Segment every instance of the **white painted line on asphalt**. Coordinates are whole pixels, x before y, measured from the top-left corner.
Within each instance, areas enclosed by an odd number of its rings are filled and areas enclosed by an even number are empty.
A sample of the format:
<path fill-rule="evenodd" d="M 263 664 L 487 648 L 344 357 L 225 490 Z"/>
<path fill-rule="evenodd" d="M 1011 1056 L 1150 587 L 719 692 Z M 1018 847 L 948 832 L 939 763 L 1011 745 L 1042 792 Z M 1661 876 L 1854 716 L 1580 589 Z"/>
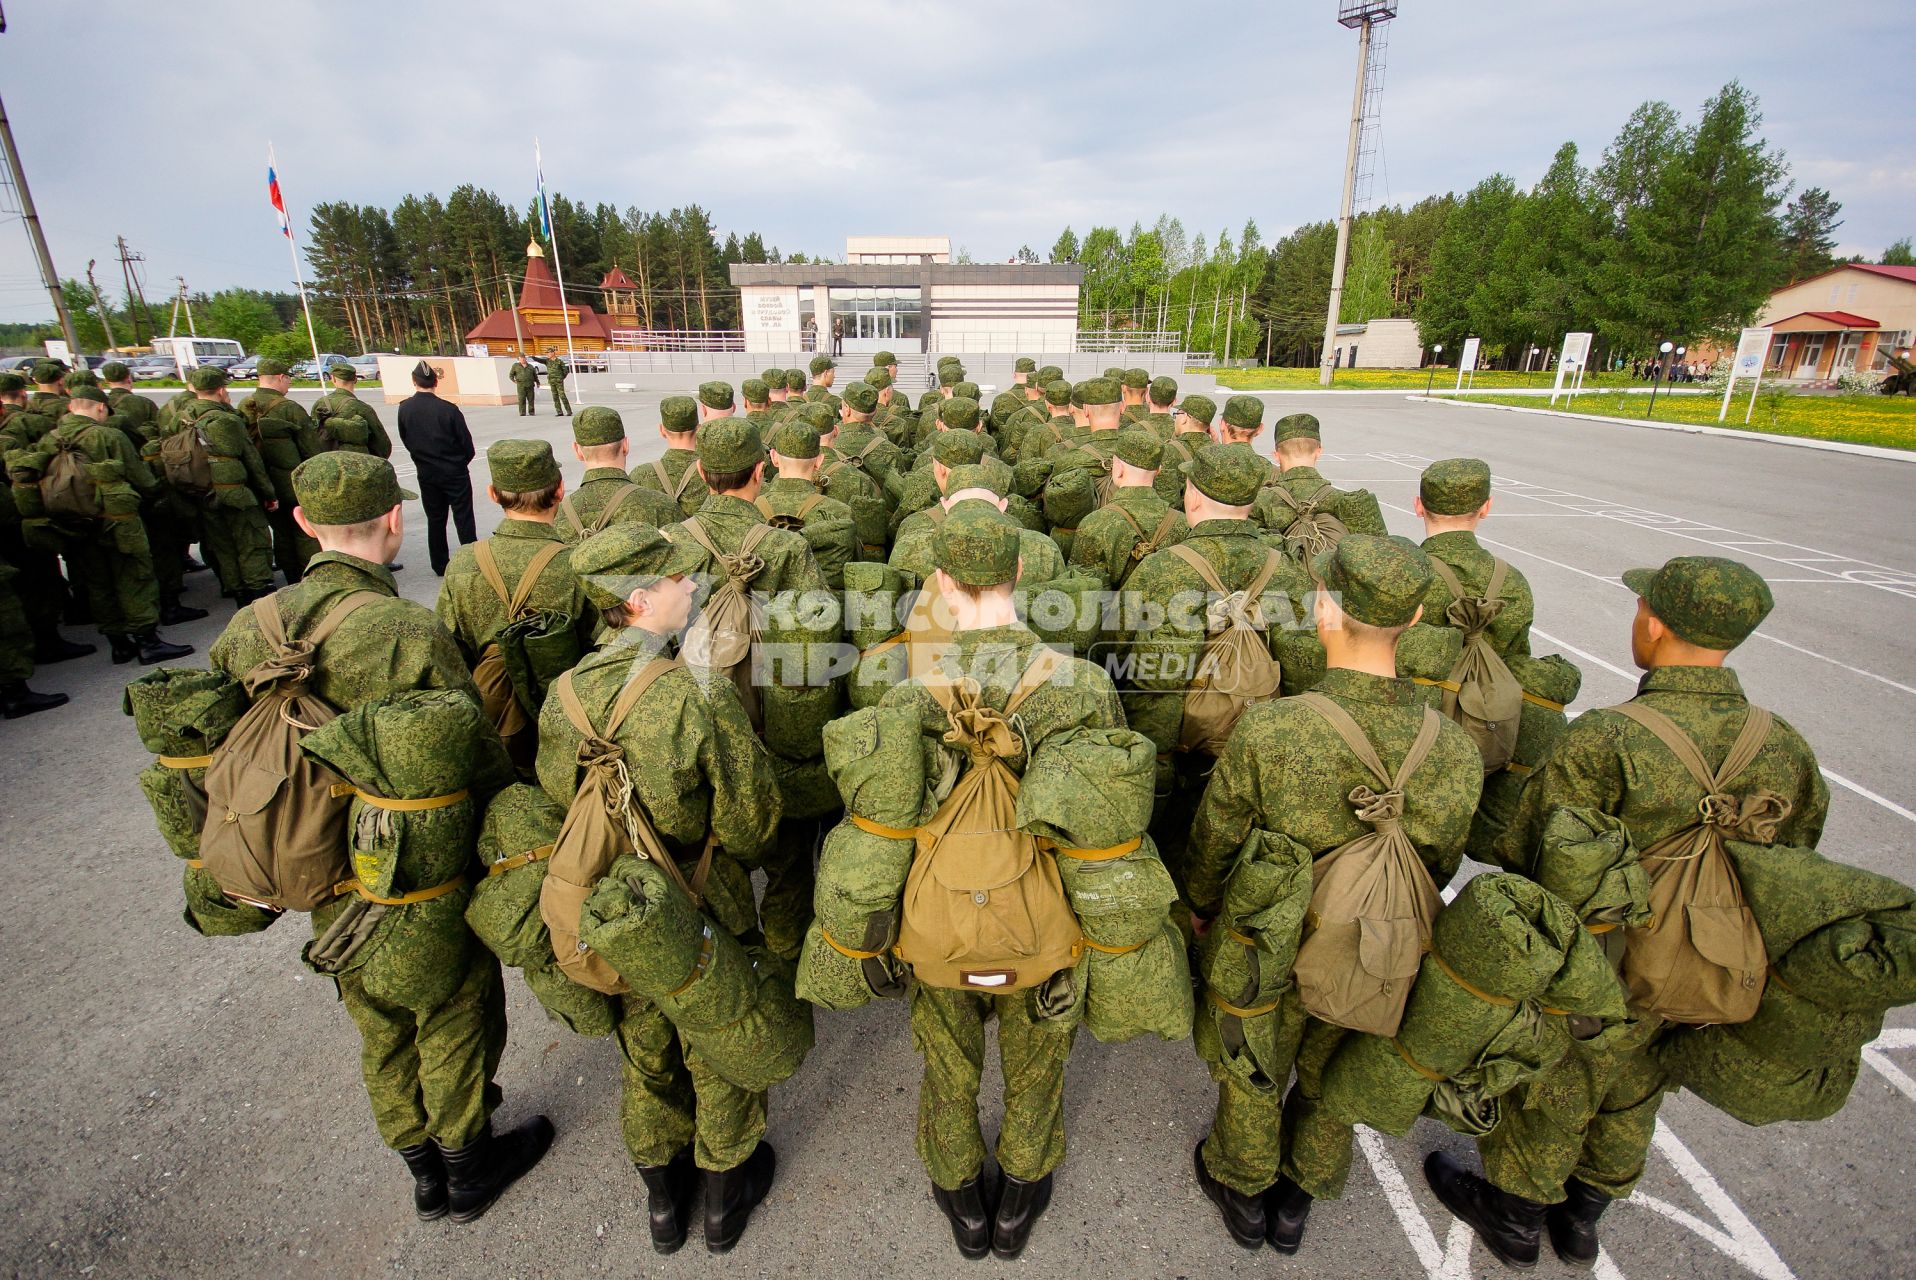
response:
<path fill-rule="evenodd" d="M 1558 647 L 1618 676 L 1630 683 L 1633 687 L 1638 683 L 1640 676 L 1557 637 L 1551 635 L 1533 626 L 1532 635 Z"/>
<path fill-rule="evenodd" d="M 1877 1046 L 1880 1041 L 1864 1047 L 1861 1059 L 1884 1077 L 1886 1081 L 1911 1101 L 1916 1102 L 1916 1081 L 1892 1062 Z"/>
<path fill-rule="evenodd" d="M 1355 1131 L 1357 1141 L 1428 1280 L 1468 1280 L 1470 1248 L 1475 1235 L 1467 1225 L 1454 1219 L 1444 1245 L 1440 1247 L 1430 1224 L 1418 1207 L 1403 1174 L 1386 1146 L 1382 1136 L 1368 1127 L 1358 1126 Z"/>
<path fill-rule="evenodd" d="M 1837 784 L 1899 816 L 1916 824 L 1916 813 L 1857 783 L 1824 767 L 1819 768 L 1826 779 Z"/>
<path fill-rule="evenodd" d="M 1657 1121 L 1653 1142 L 1720 1224 L 1720 1228 L 1712 1226 L 1701 1219 L 1639 1189 L 1628 1203 L 1640 1204 L 1697 1234 L 1733 1261 L 1764 1280 L 1794 1280 L 1794 1274 L 1751 1220 L 1745 1215 L 1718 1182 L 1663 1121 Z"/>
<path fill-rule="evenodd" d="M 1916 686 L 1908 685 L 1878 674 L 1843 662 L 1839 660 L 1779 638 L 1759 630 L 1754 635 L 1769 642 L 1835 665 L 1851 672 L 1888 685 L 1907 693 L 1916 694 Z"/>

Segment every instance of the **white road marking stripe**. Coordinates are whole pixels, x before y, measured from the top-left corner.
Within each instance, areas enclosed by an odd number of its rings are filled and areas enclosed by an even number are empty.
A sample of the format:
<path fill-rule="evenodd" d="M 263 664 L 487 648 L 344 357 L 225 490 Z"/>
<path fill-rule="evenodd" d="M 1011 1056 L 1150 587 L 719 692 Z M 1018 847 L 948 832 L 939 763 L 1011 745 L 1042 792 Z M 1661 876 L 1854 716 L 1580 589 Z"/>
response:
<path fill-rule="evenodd" d="M 1696 1216 L 1639 1190 L 1629 1199 L 1685 1227 L 1717 1248 L 1721 1253 L 1764 1280 L 1795 1280 L 1793 1272 L 1717 1181 L 1661 1119 L 1655 1129 L 1654 1144 L 1724 1228 L 1710 1226 Z"/>

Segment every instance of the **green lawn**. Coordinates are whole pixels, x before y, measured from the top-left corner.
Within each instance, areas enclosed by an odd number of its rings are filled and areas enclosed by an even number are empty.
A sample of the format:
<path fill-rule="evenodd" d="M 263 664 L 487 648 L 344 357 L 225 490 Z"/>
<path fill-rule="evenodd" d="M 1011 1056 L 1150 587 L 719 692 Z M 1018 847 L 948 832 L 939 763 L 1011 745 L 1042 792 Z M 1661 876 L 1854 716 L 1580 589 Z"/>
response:
<path fill-rule="evenodd" d="M 1422 391 L 1429 381 L 1434 391 L 1455 388 L 1458 374 L 1454 368 L 1431 369 L 1366 369 L 1337 371 L 1332 388 L 1360 390 L 1400 389 Z M 1188 374 L 1214 374 L 1222 384 L 1241 391 L 1318 389 L 1319 371 L 1314 368 L 1191 368 Z M 1555 381 L 1555 370 L 1524 372 L 1479 370 L 1472 384 L 1467 375 L 1466 384 L 1479 388 L 1516 388 L 1549 389 Z M 1626 373 L 1587 373 L 1584 386 L 1642 386 Z"/>
<path fill-rule="evenodd" d="M 1748 430 L 1910 450 L 1916 450 L 1916 398 L 1873 395 L 1830 396 L 1785 394 L 1774 397 L 1766 388 L 1760 392 L 1747 428 L 1742 419 L 1749 406 L 1749 393 L 1740 386 L 1724 423 L 1717 420 L 1722 396 L 1658 396 L 1654 412 L 1656 420 Z M 1574 412 L 1628 420 L 1643 420 L 1649 407 L 1649 396 L 1603 392 L 1576 396 Z M 1465 397 L 1472 402 L 1486 401 L 1535 408 L 1549 407 L 1546 399 L 1495 395 Z M 1560 399 L 1557 409 L 1569 407 Z"/>

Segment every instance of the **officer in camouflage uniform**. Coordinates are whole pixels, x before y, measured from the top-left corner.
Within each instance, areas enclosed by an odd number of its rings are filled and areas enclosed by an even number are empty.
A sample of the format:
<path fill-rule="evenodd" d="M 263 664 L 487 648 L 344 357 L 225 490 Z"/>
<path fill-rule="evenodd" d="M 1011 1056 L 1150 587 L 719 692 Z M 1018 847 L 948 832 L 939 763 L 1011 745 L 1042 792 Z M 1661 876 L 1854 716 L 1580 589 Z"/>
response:
<path fill-rule="evenodd" d="M 1217 412 L 1215 402 L 1208 396 L 1194 394 L 1184 397 L 1172 420 L 1173 430 L 1165 440 L 1164 454 L 1156 486 L 1158 495 L 1173 506 L 1181 509 L 1183 501 L 1183 482 L 1182 465 L 1192 460 L 1197 452 L 1213 443 L 1211 428 Z"/>
<path fill-rule="evenodd" d="M 1052 1174 L 1065 1158 L 1063 1076 L 1076 1028 L 1076 1013 L 1053 1016 L 1042 1000 L 1043 986 L 1000 996 L 916 984 L 910 993 L 913 1041 L 924 1060 L 915 1145 L 962 1251 L 975 1258 L 988 1248 L 1003 1260 L 1018 1257 L 1051 1198 Z M 988 505 L 967 500 L 936 530 L 932 550 L 940 592 L 956 619 L 951 651 L 941 665 L 947 677 L 968 677 L 979 682 L 983 703 L 1001 711 L 1041 640 L 1018 621 L 1013 592 L 1020 575 L 1021 531 Z M 1105 673 L 1080 659 L 1060 658 L 1060 670 L 1023 700 L 1016 712 L 1023 752 L 1004 761 L 1021 775 L 1032 751 L 1055 733 L 1082 728 L 1115 730 L 1126 723 L 1115 692 Z M 1004 1183 L 995 1205 L 984 1171 L 985 1148 L 977 1114 L 987 1023 L 996 1017 L 1004 1087 L 1004 1113 L 995 1152 Z M 880 706 L 917 712 L 924 736 L 941 742 L 951 723 L 921 679 L 888 690 Z"/>
<path fill-rule="evenodd" d="M 1560 1259 L 1588 1268 L 1598 1254 L 1597 1222 L 1612 1201 L 1629 1196 L 1644 1170 L 1662 1094 L 1669 1086 L 1649 1053 L 1665 1024 L 1646 1013 L 1638 1014 L 1621 1039 L 1598 1050 L 1576 1041 L 1564 1060 L 1504 1100 L 1499 1126 L 1479 1142 L 1485 1172 L 1481 1178 L 1440 1152 L 1426 1159 L 1425 1173 L 1439 1197 L 1501 1259 L 1517 1267 L 1535 1264 L 1544 1226 Z M 1691 739 L 1712 771 L 1721 767 L 1752 708 L 1726 658 L 1769 615 L 1774 599 L 1762 578 L 1739 562 L 1715 557 L 1678 557 L 1657 570 L 1632 569 L 1622 577 L 1639 598 L 1631 632 L 1632 657 L 1645 673 L 1633 703 L 1659 711 Z M 1639 850 L 1698 823 L 1699 788 L 1675 755 L 1651 730 L 1614 709 L 1597 709 L 1578 717 L 1525 785 L 1517 815 L 1492 852 L 1504 868 L 1531 875 L 1545 820 L 1560 806 L 1584 806 L 1619 818 Z M 1809 744 L 1778 718 L 1753 762 L 1729 784 L 1735 796 L 1771 791 L 1789 806 L 1773 840 L 1784 845 L 1815 846 L 1828 811 L 1828 791 Z"/>
<path fill-rule="evenodd" d="M 1138 553 L 1148 543 L 1151 551 L 1183 541 L 1187 528 L 1182 515 L 1157 495 L 1154 488 L 1163 452 L 1161 441 L 1144 427 L 1130 427 L 1117 432 L 1112 445 L 1111 478 L 1113 488 L 1110 500 L 1081 523 L 1072 542 L 1069 564 L 1095 577 L 1107 588 L 1121 589 L 1144 555 Z"/>
<path fill-rule="evenodd" d="M 1260 497 L 1255 518 L 1272 533 L 1296 541 L 1302 534 L 1302 517 L 1315 510 L 1335 517 L 1347 532 L 1383 536 L 1388 533 L 1375 497 L 1367 490 L 1342 491 L 1330 485 L 1315 468 L 1322 453 L 1319 423 L 1313 414 L 1293 414 L 1279 420 L 1274 431 L 1278 473 L 1268 483 L 1271 491 Z M 1227 401 L 1225 419 L 1230 424 L 1231 406 L 1247 400 L 1258 406 L 1261 427 L 1262 401 L 1243 395 Z"/>
<path fill-rule="evenodd" d="M 655 659 L 672 656 L 672 641 L 688 621 L 697 584 L 691 577 L 707 560 L 695 543 L 672 541 L 643 524 L 619 524 L 572 549 L 572 566 L 589 600 L 612 628 L 608 640 L 572 670 L 572 684 L 589 722 L 622 748 L 631 767 L 632 796 L 690 878 L 709 835 L 718 841 L 706 886 L 706 909 L 719 926 L 749 943 L 758 940 L 749 880 L 740 860 L 754 861 L 770 848 L 782 812 L 770 760 L 729 683 L 705 683 L 676 663 L 646 688 L 620 725 L 607 725 L 613 704 L 629 682 Z M 738 1089 L 685 1050 L 673 1025 L 654 1003 L 627 993 L 616 1034 L 622 1061 L 621 1121 L 626 1146 L 647 1187 L 654 1248 L 667 1253 L 683 1242 L 696 1169 L 703 1171 L 707 1244 L 735 1239 L 772 1182 L 776 1154 L 763 1140 L 768 1094 Z M 538 780 L 555 803 L 570 807 L 579 785 L 580 736 L 557 697 L 550 697 L 539 720 Z"/>
<path fill-rule="evenodd" d="M 768 523 L 755 502 L 762 494 L 765 450 L 756 426 L 741 418 L 710 419 L 698 430 L 698 469 L 712 491 L 695 515 L 665 531 L 675 544 L 699 549 L 698 572 L 715 588 L 725 580 L 724 563 L 701 544 L 700 534 L 725 556 L 736 557 L 746 537 L 760 527 L 751 555 L 762 565 L 747 587 L 755 599 L 767 602 L 751 678 L 763 739 L 771 753 L 785 812 L 776 847 L 763 864 L 767 879 L 760 915 L 767 946 L 781 957 L 796 959 L 812 916 L 813 859 L 823 817 L 835 818 L 841 802 L 823 767 L 822 728 L 839 713 L 839 691 L 829 678 L 831 652 L 841 638 L 837 611 L 799 607 L 798 602 L 832 600 L 823 574 L 802 534 L 779 528 L 761 529 Z"/>
<path fill-rule="evenodd" d="M 1142 420 L 1148 412 L 1145 401 L 1150 381 L 1149 372 L 1142 368 L 1131 368 L 1123 371 L 1118 380 L 1122 389 L 1122 397 L 1120 415 L 1123 422 L 1129 424 Z"/>
<path fill-rule="evenodd" d="M 272 591 L 273 563 L 272 535 L 267 516 L 278 507 L 277 492 L 243 418 L 232 409 L 224 370 L 217 366 L 199 366 L 189 375 L 196 399 L 179 411 L 172 430 L 199 430 L 215 469 L 234 478 L 215 477 L 214 491 L 202 513 L 202 545 L 219 578 L 223 593 L 241 607 Z M 157 457 L 157 445 L 149 456 Z"/>
<path fill-rule="evenodd" d="M 25 536 L 45 548 L 57 546 L 88 593 L 92 620 L 110 643 L 114 663 L 139 659 L 143 666 L 191 655 L 193 647 L 166 642 L 158 633 L 160 600 L 145 530 L 139 519 L 140 501 L 158 493 L 159 484 L 127 434 L 108 424 L 108 397 L 94 386 L 74 387 L 59 423 L 33 447 L 37 455 L 30 474 L 44 478 L 55 456 L 64 449 L 78 452 L 92 474 L 102 515 L 89 519 L 47 514 L 36 482 L 15 483 L 14 500 L 25 521 Z M 116 464 L 121 474 L 110 481 L 96 473 L 101 464 Z"/>
<path fill-rule="evenodd" d="M 415 1178 L 414 1207 L 423 1219 L 451 1213 L 456 1222 L 479 1216 L 513 1180 L 537 1163 L 551 1143 L 553 1126 L 543 1115 L 508 1133 L 495 1135 L 489 1120 L 502 1095 L 493 1080 L 507 1031 L 499 962 L 476 938 L 464 948 L 464 975 L 451 996 L 428 1008 L 369 993 L 356 971 L 336 976 L 337 993 L 362 1036 L 361 1071 L 380 1137 L 401 1155 Z M 400 598 L 387 564 L 403 539 L 402 501 L 416 496 L 400 488 L 389 462 L 367 455 L 331 450 L 303 463 L 294 476 L 299 521 L 322 546 L 301 581 L 270 597 L 290 638 L 308 634 L 344 595 L 367 590 L 381 596 L 345 617 L 325 644 L 310 687 L 314 693 L 342 712 L 387 695 L 413 690 L 454 690 L 479 700 L 455 641 L 424 606 Z M 251 608 L 240 610 L 210 651 L 212 666 L 237 680 L 272 654 Z M 315 938 L 323 934 L 350 901 L 345 896 L 312 912 Z"/>
<path fill-rule="evenodd" d="M 560 500 L 557 527 L 562 538 L 572 543 L 619 522 L 640 522 L 659 528 L 683 518 L 679 506 L 661 490 L 634 484 L 625 470 L 630 448 L 620 413 L 607 406 L 591 406 L 575 415 L 572 431 L 574 438 L 573 451 L 586 467 L 580 486 Z"/>
<path fill-rule="evenodd" d="M 555 416 L 571 416 L 572 410 L 564 384 L 570 370 L 564 359 L 555 353 L 548 357 L 546 367 L 546 376 L 552 399 Z"/>
<path fill-rule="evenodd" d="M 391 441 L 375 409 L 356 395 L 357 372 L 351 364 L 335 363 L 328 372 L 334 388 L 319 399 L 313 408 L 313 419 L 323 448 L 365 453 L 388 459 L 393 451 Z"/>
<path fill-rule="evenodd" d="M 1288 698 L 1247 708 L 1217 764 L 1194 822 L 1186 873 L 1195 926 L 1202 933 L 1216 915 L 1245 840 L 1257 829 L 1291 837 L 1318 858 L 1369 832 L 1349 796 L 1381 785 L 1321 713 L 1302 699 Z M 1322 1068 L 1349 1031 L 1305 1015 L 1293 984 L 1278 1007 L 1278 1043 L 1296 1054 L 1297 1080 L 1284 1102 L 1246 1086 L 1236 1074 L 1217 1066 L 1218 1103 L 1212 1131 L 1194 1155 L 1198 1181 L 1219 1209 L 1234 1240 L 1254 1248 L 1261 1238 L 1286 1255 L 1297 1250 L 1314 1197 L 1340 1197 L 1351 1161 L 1351 1129 L 1324 1117 L 1316 1101 Z M 1426 705 L 1411 682 L 1394 676 L 1397 638 L 1418 616 L 1431 574 L 1425 557 L 1409 545 L 1357 535 L 1319 556 L 1312 569 L 1326 589 L 1315 596 L 1316 619 L 1330 668 L 1315 689 L 1347 713 L 1394 776 L 1426 722 Z M 1465 730 L 1444 719 L 1429 754 L 1405 781 L 1400 824 L 1439 887 L 1456 873 L 1481 784 L 1481 759 Z M 1286 1073 L 1282 1062 L 1263 1065 L 1278 1079 Z"/>
<path fill-rule="evenodd" d="M 629 479 L 641 488 L 658 490 L 674 501 L 683 517 L 695 514 L 709 493 L 696 465 L 696 441 L 701 411 L 699 402 L 690 396 L 666 396 L 660 403 L 659 433 L 666 445 L 664 453 L 652 462 L 639 464 L 630 470 Z"/>
<path fill-rule="evenodd" d="M 306 410 L 288 397 L 290 367 L 283 361 L 263 357 L 258 364 L 258 385 L 254 393 L 241 401 L 237 409 L 252 430 L 253 438 L 273 483 L 278 505 L 269 518 L 277 566 L 289 584 L 298 580 L 308 559 L 319 550 L 316 543 L 299 529 L 291 514 L 295 503 L 290 476 L 302 461 L 322 451 L 318 435 Z"/>
<path fill-rule="evenodd" d="M 764 486 L 754 504 L 767 521 L 777 527 L 797 530 L 807 543 L 828 587 L 835 592 L 843 590 L 844 565 L 861 549 L 851 507 L 822 493 L 816 480 L 822 462 L 818 431 L 803 421 L 788 421 L 771 430 L 768 446 L 779 476 Z"/>
<path fill-rule="evenodd" d="M 536 413 L 535 398 L 538 373 L 522 353 L 509 369 L 509 376 L 516 389 L 519 416 L 532 416 Z"/>
<path fill-rule="evenodd" d="M 1427 536 L 1421 546 L 1428 556 L 1453 570 L 1465 592 L 1481 597 L 1493 573 L 1498 558 L 1479 545 L 1475 530 L 1488 515 L 1492 504 L 1490 466 L 1481 460 L 1460 458 L 1435 461 L 1423 472 L 1414 512 L 1424 521 Z M 1534 617 L 1534 597 L 1525 576 L 1508 564 L 1497 598 L 1502 608 L 1483 635 L 1501 657 L 1530 654 L 1530 630 Z M 1442 626 L 1453 597 L 1442 577 L 1433 572 L 1430 592 L 1425 601 L 1425 619 Z"/>

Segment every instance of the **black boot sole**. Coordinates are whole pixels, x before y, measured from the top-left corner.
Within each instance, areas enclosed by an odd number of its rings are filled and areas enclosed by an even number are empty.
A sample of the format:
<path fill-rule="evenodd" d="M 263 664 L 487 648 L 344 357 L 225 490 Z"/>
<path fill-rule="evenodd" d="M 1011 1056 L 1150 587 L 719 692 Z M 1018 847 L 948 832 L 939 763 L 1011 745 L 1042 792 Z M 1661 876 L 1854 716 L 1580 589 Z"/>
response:
<path fill-rule="evenodd" d="M 1197 1181 L 1209 1200 L 1217 1207 L 1227 1232 L 1236 1243 L 1249 1250 L 1258 1250 L 1265 1242 L 1265 1232 L 1260 1230 L 1253 1234 L 1243 1234 L 1231 1221 L 1225 1206 L 1223 1185 L 1210 1175 L 1203 1162 L 1201 1142 L 1194 1150 L 1193 1161 Z"/>
<path fill-rule="evenodd" d="M 416 1215 L 420 1221 L 435 1221 L 448 1216 L 449 1206 L 442 1204 L 438 1208 L 431 1210 L 420 1209 L 415 1205 Z"/>
<path fill-rule="evenodd" d="M 1440 1201 L 1457 1219 L 1470 1227 L 1478 1242 L 1505 1266 L 1515 1270 L 1534 1270 L 1537 1265 L 1537 1259 L 1523 1260 L 1512 1257 L 1489 1239 L 1471 1216 L 1446 1190 L 1444 1186 L 1427 1177 L 1427 1182 Z"/>
<path fill-rule="evenodd" d="M 715 1237 L 711 1234 L 709 1219 L 706 1225 L 706 1245 L 708 1253 L 717 1254 L 727 1253 L 736 1246 L 743 1237 L 753 1214 L 766 1198 L 775 1180 L 777 1168 L 776 1155 L 774 1151 L 767 1160 L 764 1186 L 748 1201 L 739 1217 L 736 1227 L 728 1234 Z"/>

